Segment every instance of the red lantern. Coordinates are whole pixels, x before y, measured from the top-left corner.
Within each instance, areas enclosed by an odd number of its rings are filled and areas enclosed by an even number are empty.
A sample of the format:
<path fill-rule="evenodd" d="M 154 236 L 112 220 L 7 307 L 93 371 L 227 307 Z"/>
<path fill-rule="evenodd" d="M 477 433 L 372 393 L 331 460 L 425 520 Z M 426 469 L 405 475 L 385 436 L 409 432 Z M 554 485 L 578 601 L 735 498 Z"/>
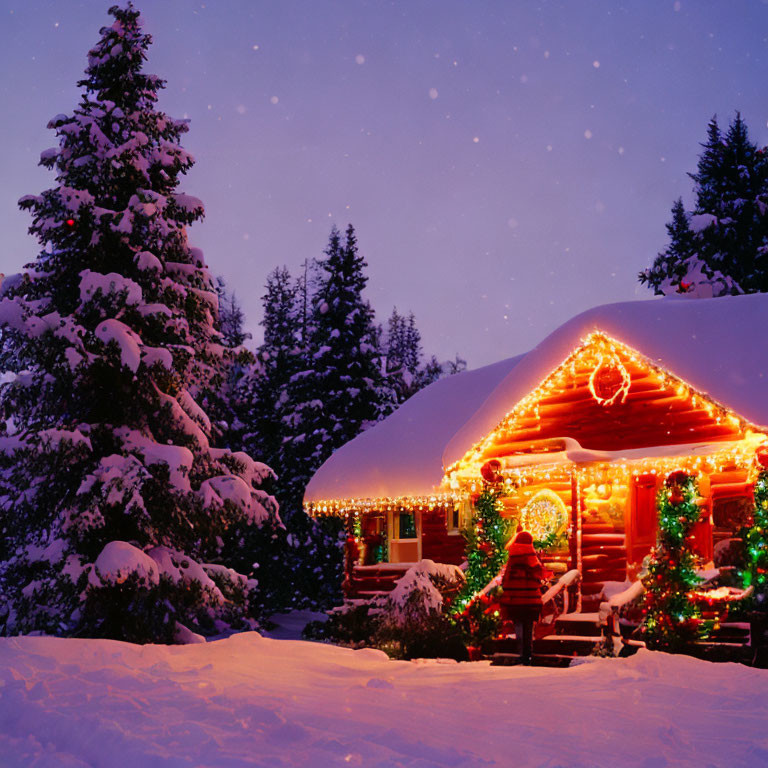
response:
<path fill-rule="evenodd" d="M 480 472 L 484 481 L 489 484 L 496 484 L 502 482 L 503 478 L 500 472 L 501 468 L 501 462 L 495 459 L 491 459 L 482 466 Z"/>
<path fill-rule="evenodd" d="M 760 466 L 764 468 L 768 468 L 768 444 L 763 444 L 756 449 L 755 456 L 757 462 Z"/>
<path fill-rule="evenodd" d="M 69 219 L 67 219 L 66 222 L 67 226 L 72 227 L 74 227 L 75 223 L 75 220 L 71 218 Z"/>

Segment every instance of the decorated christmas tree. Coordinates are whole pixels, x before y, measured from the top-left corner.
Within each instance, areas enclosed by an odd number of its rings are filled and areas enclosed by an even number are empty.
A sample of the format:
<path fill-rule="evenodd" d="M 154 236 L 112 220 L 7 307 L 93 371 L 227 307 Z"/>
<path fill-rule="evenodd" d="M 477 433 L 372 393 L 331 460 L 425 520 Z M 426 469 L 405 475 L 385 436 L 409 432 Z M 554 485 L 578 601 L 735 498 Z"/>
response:
<path fill-rule="evenodd" d="M 689 539 L 693 525 L 699 520 L 698 489 L 696 479 L 682 471 L 670 473 L 657 498 L 658 524 L 657 543 L 651 554 L 647 573 L 643 580 L 645 586 L 643 636 L 649 648 L 668 650 L 680 650 L 698 638 L 701 630 L 700 610 L 690 595 L 691 590 L 701 581 L 695 570 L 695 556 L 691 548 Z"/>
<path fill-rule="evenodd" d="M 766 605 L 765 600 L 768 589 L 768 470 L 762 468 L 755 483 L 754 496 L 755 508 L 753 518 L 750 526 L 743 529 L 740 533 L 743 542 L 744 560 L 745 564 L 742 571 L 743 586 L 747 588 L 753 586 L 756 604 L 764 609 Z M 768 452 L 762 447 L 759 456 L 763 461 L 768 461 Z"/>
<path fill-rule="evenodd" d="M 278 524 L 275 501 L 259 487 L 271 471 L 245 454 L 210 447 L 211 420 L 195 400 L 196 394 L 216 386 L 225 349 L 215 328 L 218 306 L 215 285 L 200 251 L 189 246 L 185 227 L 203 216 L 202 202 L 178 190 L 180 178 L 194 162 L 179 142 L 188 125 L 159 112 L 156 103 L 163 81 L 142 71 L 151 38 L 143 32 L 140 15 L 130 4 L 109 9 L 114 20 L 89 54 L 81 101 L 71 115 L 58 115 L 50 123 L 59 145 L 42 153 L 41 164 L 56 172 L 56 185 L 41 194 L 22 198 L 19 205 L 32 214 L 31 231 L 41 243 L 40 255 L 20 273 L 3 281 L 0 308 L 2 370 L 9 371 L 0 387 L 3 432 L 0 443 L 0 633 L 32 632 L 106 636 L 142 641 L 190 638 L 190 631 L 209 632 L 253 625 L 256 583 L 252 559 L 234 552 L 243 539 L 264 524 Z M 240 573 L 228 568 L 235 554 L 249 569 Z"/>
<path fill-rule="evenodd" d="M 466 582 L 463 590 L 456 603 L 458 607 L 463 608 L 499 574 L 507 559 L 506 544 L 510 536 L 511 526 L 510 521 L 501 516 L 500 500 L 502 496 L 502 491 L 492 486 L 486 486 L 476 499 L 474 513 L 470 522 L 463 532 L 466 543 L 466 555 L 467 559 Z"/>

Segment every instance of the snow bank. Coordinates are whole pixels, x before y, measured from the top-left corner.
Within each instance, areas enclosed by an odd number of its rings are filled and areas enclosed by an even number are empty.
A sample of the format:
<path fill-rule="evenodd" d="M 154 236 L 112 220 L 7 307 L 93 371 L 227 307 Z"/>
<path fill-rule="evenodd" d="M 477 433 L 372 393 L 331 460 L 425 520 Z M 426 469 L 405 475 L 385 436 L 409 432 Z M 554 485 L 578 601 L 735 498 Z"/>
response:
<path fill-rule="evenodd" d="M 26 768 L 31 765 L 181 768 L 196 766 L 365 766 L 427 768 L 442 766 L 543 766 L 644 768 L 722 766 L 751 768 L 768 763 L 766 671 L 644 651 L 629 659 L 594 659 L 571 669 L 493 668 L 483 663 L 394 662 L 375 650 L 354 651 L 321 644 L 265 638 L 251 632 L 220 641 L 182 646 L 135 646 L 119 642 L 32 637 L 0 638 L 0 751 L 4 768 Z"/>

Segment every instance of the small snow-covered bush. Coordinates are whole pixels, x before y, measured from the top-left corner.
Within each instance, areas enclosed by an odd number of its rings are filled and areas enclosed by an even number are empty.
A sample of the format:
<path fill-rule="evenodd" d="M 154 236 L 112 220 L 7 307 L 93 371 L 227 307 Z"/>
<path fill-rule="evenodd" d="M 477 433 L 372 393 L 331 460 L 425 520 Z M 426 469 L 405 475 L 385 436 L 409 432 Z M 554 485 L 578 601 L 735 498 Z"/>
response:
<path fill-rule="evenodd" d="M 406 659 L 419 658 L 449 657 L 461 660 L 467 658 L 467 652 L 459 628 L 442 610 L 447 595 L 457 593 L 464 581 L 464 574 L 457 566 L 441 564 L 425 559 L 410 568 L 397 583 L 393 591 L 378 602 L 381 608 L 375 635 L 375 644 L 393 657 Z"/>
<path fill-rule="evenodd" d="M 355 647 L 369 646 L 379 648 L 393 657 L 402 659 L 443 657 L 463 660 L 468 657 L 459 626 L 442 611 L 447 596 L 457 593 L 464 581 L 463 572 L 456 566 L 435 563 L 430 560 L 422 560 L 407 571 L 390 594 L 377 597 L 370 601 L 349 603 L 343 609 L 330 612 L 328 622 L 309 625 L 304 635 L 309 639 L 321 639 Z"/>
<path fill-rule="evenodd" d="M 444 603 L 445 595 L 455 593 L 464 582 L 464 574 L 458 566 L 436 563 L 428 559 L 424 559 L 410 568 L 397 582 L 394 589 L 383 601 L 382 608 L 384 613 L 394 625 L 404 626 L 413 621 L 420 621 L 428 616 L 440 613 Z"/>

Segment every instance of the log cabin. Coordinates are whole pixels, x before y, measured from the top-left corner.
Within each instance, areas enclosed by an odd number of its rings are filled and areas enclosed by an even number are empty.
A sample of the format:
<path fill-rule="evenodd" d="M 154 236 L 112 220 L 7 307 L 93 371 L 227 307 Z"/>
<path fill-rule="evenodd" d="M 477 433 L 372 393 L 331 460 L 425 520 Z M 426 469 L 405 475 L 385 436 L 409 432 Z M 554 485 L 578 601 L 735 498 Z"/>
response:
<path fill-rule="evenodd" d="M 314 475 L 306 489 L 305 508 L 310 515 L 342 515 L 348 522 L 347 593 L 359 596 L 389 588 L 409 564 L 424 558 L 458 565 L 465 558 L 461 529 L 471 518 L 473 499 L 483 486 L 483 475 L 491 466 L 503 488 L 503 514 L 548 544 L 544 554 L 550 568 L 560 573 L 576 569 L 580 576 L 579 609 L 595 611 L 607 583 L 633 579 L 656 540 L 656 494 L 670 472 L 682 469 L 696 474 L 704 511 L 694 533 L 694 545 L 703 562 L 710 561 L 719 542 L 732 537 L 749 515 L 755 474 L 755 455 L 768 441 L 768 294 L 708 299 L 663 298 L 607 305 L 588 310 L 557 329 L 530 352 L 438 381 L 417 393 L 388 417 L 337 450 Z"/>

